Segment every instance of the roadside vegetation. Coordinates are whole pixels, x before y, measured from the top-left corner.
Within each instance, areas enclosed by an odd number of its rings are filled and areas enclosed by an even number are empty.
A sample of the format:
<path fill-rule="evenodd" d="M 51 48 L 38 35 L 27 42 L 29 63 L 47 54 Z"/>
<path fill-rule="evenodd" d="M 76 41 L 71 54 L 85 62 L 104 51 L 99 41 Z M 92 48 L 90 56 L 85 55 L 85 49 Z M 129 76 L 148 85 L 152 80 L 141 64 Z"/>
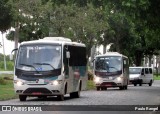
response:
<path fill-rule="evenodd" d="M 1 75 L 0 76 L 0 101 L 5 100 L 16 98 L 17 98 L 17 96 L 14 91 L 13 82 L 13 75 L 7 75 L 9 74 L 3 75 L 5 74 Z"/>
<path fill-rule="evenodd" d="M 154 75 L 154 80 L 160 80 L 160 75 L 156 76 L 158 75 Z"/>

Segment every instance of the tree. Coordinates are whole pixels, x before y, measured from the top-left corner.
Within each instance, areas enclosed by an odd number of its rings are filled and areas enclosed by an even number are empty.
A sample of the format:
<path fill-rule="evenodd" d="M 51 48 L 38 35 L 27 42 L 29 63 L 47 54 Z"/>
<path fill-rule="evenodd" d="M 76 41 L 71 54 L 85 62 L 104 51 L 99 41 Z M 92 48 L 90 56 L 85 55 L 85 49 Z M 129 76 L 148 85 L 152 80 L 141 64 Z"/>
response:
<path fill-rule="evenodd" d="M 8 5 L 8 0 L 1 0 L 0 3 L 0 16 L 1 14 L 0 19 L 0 30 L 2 33 L 9 29 L 11 26 L 12 17 L 11 8 L 9 4 Z"/>
<path fill-rule="evenodd" d="M 5 53 L 4 44 L 3 33 L 11 27 L 12 16 L 11 13 L 11 8 L 8 3 L 8 0 L 1 0 L 0 3 L 0 16 L 1 14 L 0 19 L 0 30 L 2 33 L 3 46 L 4 60 L 4 65 L 5 71 L 7 69 L 6 64 L 6 60 Z"/>

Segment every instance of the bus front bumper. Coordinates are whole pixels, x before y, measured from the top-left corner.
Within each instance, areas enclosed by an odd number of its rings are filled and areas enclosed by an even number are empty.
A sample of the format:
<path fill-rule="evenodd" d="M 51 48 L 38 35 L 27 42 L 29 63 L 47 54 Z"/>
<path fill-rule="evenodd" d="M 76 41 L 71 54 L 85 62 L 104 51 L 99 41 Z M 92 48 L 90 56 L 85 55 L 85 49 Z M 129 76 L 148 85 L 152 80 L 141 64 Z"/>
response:
<path fill-rule="evenodd" d="M 16 84 L 14 84 L 14 86 L 16 94 L 23 95 L 33 96 L 46 95 L 50 96 L 59 95 L 63 94 L 62 89 L 63 89 L 61 85 L 55 85 L 57 86 L 53 85 L 33 85 L 35 86 L 31 85 L 29 85 L 25 84 L 27 85 L 22 85 L 20 86 Z"/>

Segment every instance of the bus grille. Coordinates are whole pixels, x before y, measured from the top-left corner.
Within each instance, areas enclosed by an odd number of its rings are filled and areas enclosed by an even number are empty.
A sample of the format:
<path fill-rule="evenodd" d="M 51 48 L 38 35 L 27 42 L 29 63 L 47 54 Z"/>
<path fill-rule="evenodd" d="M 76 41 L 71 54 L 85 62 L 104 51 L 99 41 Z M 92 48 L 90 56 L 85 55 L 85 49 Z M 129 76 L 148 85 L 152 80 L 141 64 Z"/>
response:
<path fill-rule="evenodd" d="M 52 92 L 45 88 L 30 88 L 26 89 L 23 93 L 28 94 L 36 93 L 47 94 L 52 94 Z"/>
<path fill-rule="evenodd" d="M 103 86 L 117 86 L 117 84 L 113 82 L 104 82 L 100 85 Z"/>

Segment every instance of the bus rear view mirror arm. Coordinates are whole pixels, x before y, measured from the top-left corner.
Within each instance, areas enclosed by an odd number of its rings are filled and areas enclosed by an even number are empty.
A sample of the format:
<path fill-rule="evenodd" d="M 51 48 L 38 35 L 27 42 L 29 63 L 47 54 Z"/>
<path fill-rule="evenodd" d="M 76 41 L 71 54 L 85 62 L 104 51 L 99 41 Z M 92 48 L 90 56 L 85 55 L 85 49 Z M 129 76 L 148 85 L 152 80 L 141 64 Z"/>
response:
<path fill-rule="evenodd" d="M 13 49 L 10 55 L 10 60 L 13 60 L 13 53 L 12 55 L 13 52 L 18 50 L 18 48 L 14 49 Z"/>

